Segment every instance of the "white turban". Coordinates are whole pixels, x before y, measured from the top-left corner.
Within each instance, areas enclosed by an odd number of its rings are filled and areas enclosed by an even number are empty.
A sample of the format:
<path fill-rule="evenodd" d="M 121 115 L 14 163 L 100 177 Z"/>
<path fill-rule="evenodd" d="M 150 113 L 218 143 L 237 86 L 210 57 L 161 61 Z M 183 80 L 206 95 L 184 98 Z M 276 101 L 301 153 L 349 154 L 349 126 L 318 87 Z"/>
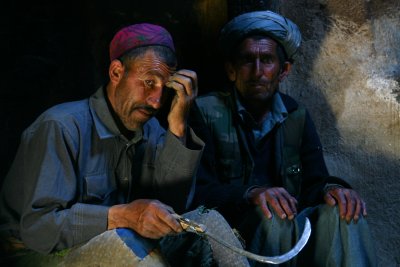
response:
<path fill-rule="evenodd" d="M 256 11 L 254 12 L 244 13 L 234 18 L 225 25 L 221 31 L 219 42 L 222 50 L 225 55 L 230 55 L 235 47 L 245 38 L 252 35 L 266 35 L 278 42 L 283 48 L 289 60 L 292 59 L 299 47 L 301 42 L 301 34 L 296 24 L 295 24 L 290 20 L 276 13 L 269 11 Z"/>

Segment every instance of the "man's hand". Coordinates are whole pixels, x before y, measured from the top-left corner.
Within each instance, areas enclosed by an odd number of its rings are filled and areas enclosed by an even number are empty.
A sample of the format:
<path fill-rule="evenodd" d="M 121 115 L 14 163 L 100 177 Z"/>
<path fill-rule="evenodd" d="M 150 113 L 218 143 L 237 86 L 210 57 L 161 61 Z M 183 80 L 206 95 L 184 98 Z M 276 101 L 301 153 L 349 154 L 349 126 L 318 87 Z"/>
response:
<path fill-rule="evenodd" d="M 281 219 L 287 219 L 292 220 L 297 213 L 297 200 L 288 193 L 284 188 L 280 187 L 273 187 L 271 188 L 258 188 L 252 189 L 249 193 L 248 197 L 250 202 L 261 207 L 262 210 L 267 218 L 272 218 L 272 214 L 267 204 L 269 204 Z"/>
<path fill-rule="evenodd" d="M 173 134 L 179 137 L 185 137 L 186 123 L 190 108 L 191 104 L 197 95 L 198 89 L 197 81 L 197 77 L 196 73 L 190 70 L 179 70 L 171 76 L 169 80 L 166 84 L 166 86 L 175 90 L 175 95 L 172 101 L 171 109 L 168 115 L 168 119 L 169 129 Z"/>
<path fill-rule="evenodd" d="M 357 222 L 361 215 L 367 216 L 366 204 L 365 203 L 358 194 L 357 192 L 351 189 L 338 187 L 330 190 L 325 194 L 324 199 L 327 204 L 331 206 L 338 205 L 339 209 L 339 213 L 341 218 L 346 220 L 348 224 L 353 219 L 357 224 Z"/>
<path fill-rule="evenodd" d="M 183 229 L 177 221 L 172 215 L 174 212 L 172 208 L 156 200 L 140 199 L 127 204 L 116 205 L 111 207 L 108 214 L 108 229 L 121 228 L 130 228 L 142 236 L 148 238 L 157 239 L 171 233 L 180 233 Z"/>

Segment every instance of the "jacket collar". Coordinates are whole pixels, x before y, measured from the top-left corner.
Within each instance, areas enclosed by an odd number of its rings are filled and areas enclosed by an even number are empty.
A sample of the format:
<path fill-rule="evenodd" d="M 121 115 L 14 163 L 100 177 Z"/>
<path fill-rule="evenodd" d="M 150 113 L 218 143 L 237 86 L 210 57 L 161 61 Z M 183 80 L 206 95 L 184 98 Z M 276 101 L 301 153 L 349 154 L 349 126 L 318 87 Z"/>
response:
<path fill-rule="evenodd" d="M 277 93 L 279 93 L 284 104 L 288 112 L 289 113 L 290 113 L 298 109 L 299 106 L 297 102 L 291 97 L 286 94 L 279 92 Z"/>
<path fill-rule="evenodd" d="M 92 115 L 95 127 L 100 139 L 112 138 L 118 136 L 126 140 L 126 137 L 120 132 L 107 104 L 104 93 L 104 87 L 100 87 L 89 99 L 89 105 L 90 111 Z M 143 130 L 138 130 L 134 138 L 129 141 L 135 143 L 140 140 L 148 134 L 143 134 Z"/>
<path fill-rule="evenodd" d="M 293 98 L 286 94 L 278 91 L 277 93 L 279 94 L 286 109 L 288 113 L 290 113 L 296 110 L 299 106 L 298 104 Z M 231 97 L 230 96 L 231 101 L 231 105 L 233 105 L 234 109 L 234 110 L 238 110 L 239 108 L 236 101 L 236 95 L 235 90 L 232 86 L 231 90 L 226 91 Z"/>

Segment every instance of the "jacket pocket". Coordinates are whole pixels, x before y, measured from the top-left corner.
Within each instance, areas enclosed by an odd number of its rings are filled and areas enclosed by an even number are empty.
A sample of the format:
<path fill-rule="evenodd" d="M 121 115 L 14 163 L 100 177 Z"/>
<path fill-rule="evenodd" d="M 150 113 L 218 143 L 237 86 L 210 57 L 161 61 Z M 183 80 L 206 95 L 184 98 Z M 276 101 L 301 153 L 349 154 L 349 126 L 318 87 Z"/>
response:
<path fill-rule="evenodd" d="M 294 164 L 286 168 L 285 173 L 285 177 L 286 177 L 284 182 L 287 190 L 291 195 L 297 198 L 300 194 L 301 189 L 302 171 L 301 164 Z"/>
<path fill-rule="evenodd" d="M 84 196 L 84 201 L 87 203 L 95 203 L 99 204 L 101 203 L 105 203 L 111 194 L 115 189 L 115 188 L 111 183 L 106 174 L 97 174 L 95 175 L 85 176 L 84 179 L 84 189 L 85 187 Z"/>
<path fill-rule="evenodd" d="M 220 176 L 223 181 L 224 182 L 228 183 L 233 182 L 232 180 L 242 179 L 243 177 L 243 166 L 241 161 L 240 160 L 230 159 L 221 159 L 219 162 L 218 167 L 219 171 L 222 175 Z"/>

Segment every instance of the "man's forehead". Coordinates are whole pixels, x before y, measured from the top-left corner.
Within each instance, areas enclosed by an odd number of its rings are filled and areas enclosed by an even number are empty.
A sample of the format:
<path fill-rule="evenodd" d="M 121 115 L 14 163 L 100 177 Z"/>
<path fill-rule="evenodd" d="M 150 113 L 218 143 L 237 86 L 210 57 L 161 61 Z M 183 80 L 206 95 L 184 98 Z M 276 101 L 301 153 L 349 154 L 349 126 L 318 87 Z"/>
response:
<path fill-rule="evenodd" d="M 164 60 L 154 52 L 155 51 L 151 49 L 147 49 L 143 54 L 139 56 L 135 59 L 135 63 L 140 63 L 138 64 L 145 62 L 150 64 L 152 62 L 155 64 L 159 64 L 160 62 L 165 64 L 166 63 L 162 61 Z"/>
<path fill-rule="evenodd" d="M 137 73 L 142 74 L 153 75 L 160 76 L 164 78 L 167 76 L 171 75 L 174 70 L 174 69 L 168 66 L 166 62 L 153 51 L 151 50 L 147 50 L 143 55 L 135 59 L 133 63 L 133 68 Z"/>
<path fill-rule="evenodd" d="M 269 37 L 265 36 L 260 36 L 262 37 L 248 37 L 243 40 L 240 44 L 238 48 L 239 48 L 239 54 L 256 53 L 270 53 L 276 51 L 277 42 Z"/>

